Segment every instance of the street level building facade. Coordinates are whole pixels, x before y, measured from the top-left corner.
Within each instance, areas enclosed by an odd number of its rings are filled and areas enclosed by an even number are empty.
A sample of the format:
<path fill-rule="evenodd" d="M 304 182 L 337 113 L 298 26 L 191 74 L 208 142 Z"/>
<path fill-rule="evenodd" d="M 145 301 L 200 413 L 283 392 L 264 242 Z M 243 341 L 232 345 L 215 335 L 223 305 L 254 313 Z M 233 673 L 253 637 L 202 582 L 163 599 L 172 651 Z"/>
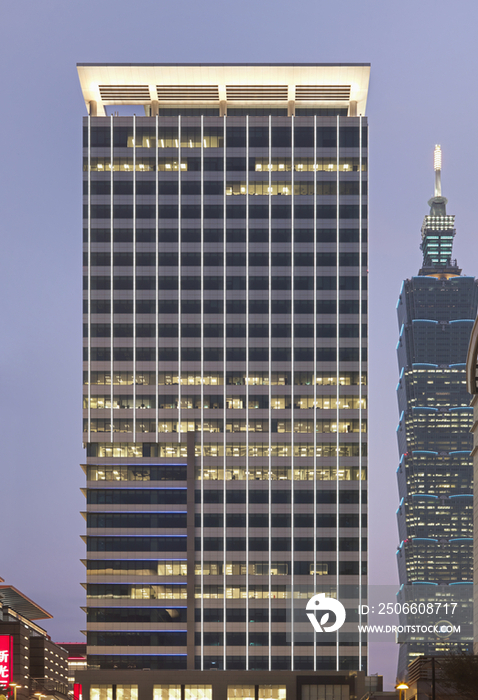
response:
<path fill-rule="evenodd" d="M 429 200 L 430 212 L 424 219 L 422 230 L 423 265 L 417 276 L 404 280 L 397 305 L 399 332 L 397 352 L 400 375 L 397 391 L 400 416 L 397 432 L 400 460 L 397 472 L 400 500 L 397 512 L 400 544 L 397 551 L 398 566 L 401 586 L 398 596 L 398 603 L 414 604 L 417 613 L 401 617 L 404 625 L 438 625 L 439 634 L 419 632 L 401 635 L 398 678 L 405 679 L 408 665 L 421 655 L 433 655 L 451 648 L 470 649 L 472 635 L 473 528 L 473 478 L 471 458 L 473 414 L 466 385 L 466 360 L 468 345 L 478 302 L 477 282 L 474 277 L 463 275 L 452 255 L 452 247 L 455 234 L 454 216 L 446 213 L 447 200 L 441 194 L 441 151 L 438 145 L 435 150 L 435 196 Z M 461 628 L 459 633 L 449 633 L 450 626 Z M 425 606 L 428 602 L 434 605 L 432 614 Z"/>
<path fill-rule="evenodd" d="M 86 628 L 88 669 L 138 669 L 196 671 L 366 671 L 367 639 L 358 630 L 358 605 L 367 595 L 367 121 L 365 115 L 369 65 L 78 65 L 88 116 L 83 120 L 84 392 L 83 440 L 86 450 Z M 306 601 L 317 592 L 340 600 L 347 610 L 346 622 L 339 630 L 315 635 L 305 612 Z M 263 690 L 264 673 L 251 697 L 285 698 L 286 689 L 279 682 Z M 133 110 L 145 115 L 123 116 L 126 104 Z"/>

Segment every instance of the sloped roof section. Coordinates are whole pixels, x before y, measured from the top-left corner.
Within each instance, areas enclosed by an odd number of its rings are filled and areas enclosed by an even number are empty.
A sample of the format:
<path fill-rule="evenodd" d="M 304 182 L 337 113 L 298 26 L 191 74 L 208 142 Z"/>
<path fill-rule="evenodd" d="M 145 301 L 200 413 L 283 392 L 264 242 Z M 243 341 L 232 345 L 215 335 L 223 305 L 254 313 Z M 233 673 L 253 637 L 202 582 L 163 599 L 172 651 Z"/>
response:
<path fill-rule="evenodd" d="M 30 620 L 47 619 L 52 619 L 53 616 L 31 600 L 17 589 L 15 587 L 7 585 L 0 585 L 0 601 L 3 605 L 7 606 L 26 618 Z"/>

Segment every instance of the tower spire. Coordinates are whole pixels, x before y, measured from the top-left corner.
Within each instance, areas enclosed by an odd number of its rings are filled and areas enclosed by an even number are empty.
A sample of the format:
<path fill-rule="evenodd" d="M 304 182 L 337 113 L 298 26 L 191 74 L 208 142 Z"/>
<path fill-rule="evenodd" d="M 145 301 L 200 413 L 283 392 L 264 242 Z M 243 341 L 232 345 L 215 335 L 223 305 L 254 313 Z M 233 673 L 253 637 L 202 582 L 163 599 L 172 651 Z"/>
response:
<path fill-rule="evenodd" d="M 435 197 L 441 197 L 441 173 L 442 159 L 441 146 L 436 144 L 434 151 L 434 159 L 435 181 Z"/>

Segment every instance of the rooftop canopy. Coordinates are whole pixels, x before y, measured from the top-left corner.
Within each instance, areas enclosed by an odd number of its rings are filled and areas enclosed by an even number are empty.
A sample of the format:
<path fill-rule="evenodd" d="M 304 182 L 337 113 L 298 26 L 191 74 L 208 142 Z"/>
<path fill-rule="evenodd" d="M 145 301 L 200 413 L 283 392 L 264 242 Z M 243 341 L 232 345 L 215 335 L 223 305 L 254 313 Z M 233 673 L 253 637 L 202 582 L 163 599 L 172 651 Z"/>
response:
<path fill-rule="evenodd" d="M 5 585 L 0 585 L 0 602 L 5 606 L 7 606 L 24 617 L 30 620 L 45 619 L 50 619 L 53 617 L 48 612 L 35 603 L 13 586 Z"/>
<path fill-rule="evenodd" d="M 88 113 L 92 115 L 106 116 L 105 107 L 117 105 L 143 105 L 147 114 L 157 114 L 160 107 L 184 106 L 218 108 L 221 114 L 227 114 L 227 107 L 250 108 L 264 107 L 287 108 L 289 114 L 295 114 L 295 108 L 347 108 L 349 116 L 365 114 L 371 64 L 109 64 L 93 64 L 81 63 L 77 65 L 81 87 Z"/>

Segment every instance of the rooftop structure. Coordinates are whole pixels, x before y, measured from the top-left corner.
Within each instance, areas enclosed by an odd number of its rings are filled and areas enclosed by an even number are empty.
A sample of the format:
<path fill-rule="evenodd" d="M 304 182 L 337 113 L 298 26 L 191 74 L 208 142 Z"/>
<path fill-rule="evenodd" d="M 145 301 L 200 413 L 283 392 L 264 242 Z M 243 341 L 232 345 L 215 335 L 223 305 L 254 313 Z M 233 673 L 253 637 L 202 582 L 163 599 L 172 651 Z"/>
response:
<path fill-rule="evenodd" d="M 349 116 L 365 115 L 370 69 L 370 64 L 135 64 L 93 64 L 83 63 L 78 65 L 79 78 L 88 113 L 92 116 L 105 116 L 107 107 L 113 105 L 144 105 L 146 116 L 155 116 L 162 107 L 182 106 L 219 109 L 221 116 L 227 114 L 228 108 L 250 107 L 285 108 L 291 116 L 296 109 L 339 108 L 346 109 Z"/>
<path fill-rule="evenodd" d="M 14 610 L 18 613 L 30 620 L 47 619 L 52 619 L 52 615 L 50 614 L 34 602 L 13 586 L 5 585 L 0 585 L 0 601 L 4 609 L 9 608 Z"/>

